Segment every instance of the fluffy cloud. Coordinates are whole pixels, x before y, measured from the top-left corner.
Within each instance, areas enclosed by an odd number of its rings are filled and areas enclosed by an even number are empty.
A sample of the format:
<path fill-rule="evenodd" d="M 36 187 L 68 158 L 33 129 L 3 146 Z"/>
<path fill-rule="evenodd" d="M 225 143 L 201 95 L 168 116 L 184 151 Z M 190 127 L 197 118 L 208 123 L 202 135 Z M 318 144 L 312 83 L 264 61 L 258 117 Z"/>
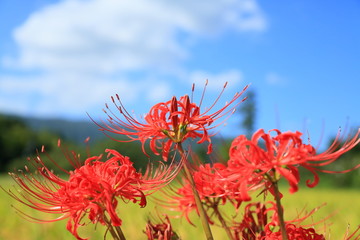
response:
<path fill-rule="evenodd" d="M 213 101 L 212 94 L 219 94 L 225 82 L 229 82 L 228 88 L 234 87 L 237 91 L 243 88 L 242 79 L 242 73 L 236 70 L 230 70 L 214 74 L 202 71 L 195 71 L 187 75 L 186 81 L 187 91 L 183 92 L 178 92 L 171 82 L 160 78 L 142 78 L 140 82 L 126 77 L 110 78 L 94 76 L 90 74 L 83 74 L 59 73 L 56 75 L 53 73 L 46 73 L 41 75 L 21 77 L 8 75 L 4 76 L 0 76 L 0 108 L 2 112 L 15 113 L 20 113 L 28 116 L 55 117 L 67 116 L 73 118 L 87 118 L 86 112 L 94 113 L 101 116 L 101 110 L 104 106 L 105 102 L 111 104 L 110 97 L 119 94 L 125 106 L 128 106 L 131 112 L 135 107 L 138 113 L 145 113 L 154 102 L 164 101 L 170 99 L 172 95 L 181 95 L 190 93 L 192 83 L 196 84 L 196 98 L 201 97 L 201 93 L 206 79 L 210 80 L 206 91 L 210 94 L 205 101 Z M 231 91 L 225 91 L 231 95 Z"/>
<path fill-rule="evenodd" d="M 188 48 L 186 39 L 218 34 L 227 30 L 242 31 L 262 31 L 267 26 L 264 18 L 255 1 L 251 0 L 244 0 L 240 1 L 230 0 L 195 1 L 188 0 L 171 2 L 163 0 L 152 1 L 140 0 L 129 1 L 107 0 L 93 0 L 89 1 L 73 0 L 66 0 L 40 10 L 32 14 L 24 24 L 15 30 L 14 37 L 20 49 L 19 58 L 6 61 L 10 65 L 26 68 L 37 68 L 51 70 L 95 71 L 105 73 L 117 71 L 147 69 L 151 68 L 162 69 L 175 67 L 189 56 Z"/>
<path fill-rule="evenodd" d="M 59 117 L 64 115 L 79 118 L 86 118 L 86 111 L 100 111 L 104 106 L 105 101 L 111 103 L 110 96 L 117 94 L 124 96 L 123 101 L 125 104 L 129 104 L 136 100 L 138 96 L 142 94 L 143 88 L 135 86 L 133 82 L 125 78 L 115 80 L 94 78 L 89 75 L 84 77 L 84 79 L 79 79 L 77 75 L 68 75 L 60 74 L 56 76 L 53 74 L 45 74 L 40 76 L 24 77 L 0 76 L 0 107 L 1 111 L 12 113 L 21 113 L 30 116 L 40 116 L 44 117 L 49 116 Z"/>
<path fill-rule="evenodd" d="M 103 102 L 109 100 L 109 96 L 118 93 L 123 96 L 123 101 L 138 106 L 167 98 L 176 92 L 185 78 L 202 86 L 206 78 L 210 80 L 209 90 L 222 88 L 225 81 L 240 82 L 242 77 L 241 72 L 234 70 L 227 70 L 213 74 L 206 71 L 193 71 L 184 68 L 184 61 L 191 57 L 190 50 L 198 39 L 214 36 L 218 36 L 227 31 L 245 32 L 250 31 L 262 32 L 266 27 L 266 21 L 255 0 L 168 1 L 164 0 L 147 1 L 143 0 L 124 1 L 114 0 L 66 0 L 48 6 L 31 14 L 27 20 L 13 32 L 13 36 L 18 49 L 16 57 L 2 56 L 2 66 L 21 74 L 11 75 L 0 74 L 0 110 L 4 111 L 40 116 L 50 115 L 54 116 L 69 115 L 77 117 L 84 116 L 85 111 L 103 107 Z M 174 80 L 177 85 L 175 89 Z"/>

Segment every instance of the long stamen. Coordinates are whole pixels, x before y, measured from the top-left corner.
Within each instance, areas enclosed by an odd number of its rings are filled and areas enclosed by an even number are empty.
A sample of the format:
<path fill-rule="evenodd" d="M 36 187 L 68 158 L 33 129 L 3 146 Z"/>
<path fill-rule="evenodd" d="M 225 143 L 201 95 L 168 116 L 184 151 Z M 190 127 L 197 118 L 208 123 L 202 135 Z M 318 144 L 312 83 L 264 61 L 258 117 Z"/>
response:
<path fill-rule="evenodd" d="M 191 97 L 191 102 L 193 102 L 193 97 L 195 89 L 195 83 L 192 84 Z"/>
<path fill-rule="evenodd" d="M 201 98 L 199 105 L 199 108 L 201 108 L 202 104 L 205 94 L 208 83 L 208 79 L 207 78 L 203 89 L 203 90 Z"/>

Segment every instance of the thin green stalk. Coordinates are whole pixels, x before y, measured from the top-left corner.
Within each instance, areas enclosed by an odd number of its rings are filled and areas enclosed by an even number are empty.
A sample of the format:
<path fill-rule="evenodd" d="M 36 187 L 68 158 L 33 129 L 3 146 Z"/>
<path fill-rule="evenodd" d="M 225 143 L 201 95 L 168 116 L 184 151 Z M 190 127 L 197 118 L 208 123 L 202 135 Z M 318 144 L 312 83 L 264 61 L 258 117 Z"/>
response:
<path fill-rule="evenodd" d="M 277 181 L 273 181 L 275 182 L 272 182 L 274 190 L 274 195 L 276 203 L 278 216 L 279 221 L 280 229 L 282 235 L 282 239 L 284 240 L 288 240 L 288 238 L 285 225 L 283 208 L 282 207 L 281 203 L 281 199 L 279 190 Z"/>
<path fill-rule="evenodd" d="M 212 240 L 215 238 L 213 238 L 209 223 L 207 217 L 206 213 L 203 207 L 203 205 L 196 188 L 195 182 L 192 175 L 190 170 L 188 167 L 188 162 L 185 161 L 184 166 L 185 173 L 188 180 L 189 180 L 194 196 L 196 205 L 199 212 L 200 217 L 201 221 L 206 237 L 207 240 Z M 178 150 L 180 153 L 181 157 L 184 157 L 185 154 L 183 149 L 181 143 L 178 143 Z"/>
<path fill-rule="evenodd" d="M 226 223 L 226 222 L 221 213 L 218 207 L 218 202 L 217 203 L 216 201 L 212 207 L 220 222 L 227 235 L 229 239 L 230 240 L 234 240 L 234 238 L 229 228 Z"/>
<path fill-rule="evenodd" d="M 120 240 L 126 240 L 125 236 L 120 226 L 116 226 L 115 229 L 117 233 L 120 238 Z"/>
<path fill-rule="evenodd" d="M 112 226 L 111 222 L 110 222 L 105 214 L 104 215 L 104 220 L 108 229 L 112 236 L 114 240 L 126 240 L 126 239 L 120 227 L 115 227 L 116 231 L 114 230 L 114 226 Z M 119 235 L 119 230 L 122 233 L 120 234 Z"/>

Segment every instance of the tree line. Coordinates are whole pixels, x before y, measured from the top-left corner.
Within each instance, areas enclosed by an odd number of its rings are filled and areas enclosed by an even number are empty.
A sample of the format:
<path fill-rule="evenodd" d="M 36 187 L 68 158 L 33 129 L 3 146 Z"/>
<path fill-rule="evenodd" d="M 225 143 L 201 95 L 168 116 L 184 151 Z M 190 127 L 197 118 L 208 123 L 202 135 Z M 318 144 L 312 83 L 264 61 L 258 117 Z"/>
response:
<path fill-rule="evenodd" d="M 10 171 L 23 168 L 28 157 L 36 157 L 36 153 L 44 146 L 48 155 L 52 157 L 57 164 L 66 169 L 70 170 L 72 166 L 64 156 L 64 149 L 73 150 L 81 155 L 81 159 L 85 160 L 89 154 L 92 156 L 102 154 L 106 148 L 118 150 L 122 154 L 130 157 L 137 169 L 146 169 L 147 164 L 149 164 L 150 158 L 142 153 L 140 143 L 136 142 L 124 143 L 114 141 L 108 138 L 98 139 L 88 144 L 80 144 L 72 139 L 68 139 L 59 132 L 44 130 L 33 130 L 20 118 L 0 114 L 0 173 L 4 173 Z M 250 92 L 246 101 L 241 105 L 240 112 L 242 121 L 239 128 L 243 130 L 247 137 L 250 137 L 255 128 L 256 110 L 256 96 L 254 92 Z M 322 181 L 324 185 L 336 187 L 359 187 L 360 168 L 350 173 L 345 174 L 327 175 L 322 176 Z M 359 145 L 343 156 L 341 160 L 335 162 L 331 165 L 334 171 L 339 171 L 350 168 L 360 163 L 360 145 Z M 217 156 L 210 159 L 204 159 L 208 162 L 214 161 L 223 161 L 227 159 L 227 152 L 231 139 L 215 139 L 212 142 L 216 142 L 217 148 L 216 152 Z M 206 156 L 204 149 L 194 144 L 193 150 L 200 156 Z M 151 162 L 155 163 L 161 160 L 159 156 L 151 155 Z M 58 139 L 62 139 L 62 149 L 57 146 Z"/>

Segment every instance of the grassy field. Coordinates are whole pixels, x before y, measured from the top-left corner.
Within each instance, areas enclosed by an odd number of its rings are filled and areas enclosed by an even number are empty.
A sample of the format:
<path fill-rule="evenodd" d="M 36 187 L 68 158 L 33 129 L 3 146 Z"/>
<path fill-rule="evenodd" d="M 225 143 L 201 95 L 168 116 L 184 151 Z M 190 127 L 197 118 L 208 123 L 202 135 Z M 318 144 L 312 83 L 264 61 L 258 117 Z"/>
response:
<path fill-rule="evenodd" d="M 316 226 L 326 232 L 327 239 L 336 240 L 342 239 L 350 222 L 350 229 L 353 230 L 360 224 L 360 204 L 358 204 L 360 197 L 360 191 L 350 190 L 311 189 L 303 188 L 297 193 L 292 195 L 286 193 L 283 199 L 283 203 L 285 207 L 285 218 L 288 220 L 293 219 L 304 207 L 309 211 L 327 202 L 327 205 L 320 208 L 320 210 L 314 214 L 310 221 L 316 222 L 328 216 L 332 216 L 327 221 L 326 228 L 322 222 Z M 7 194 L 0 190 L 0 215 L 4 226 L 0 228 L 0 239 L 9 240 L 21 239 L 26 240 L 61 239 L 73 239 L 71 234 L 65 229 L 66 221 L 42 224 L 32 223 L 21 218 L 11 206 L 14 205 L 32 216 L 43 219 L 53 217 L 46 214 L 40 213 L 22 206 L 14 200 L 10 198 Z M 146 239 L 143 231 L 149 213 L 156 207 L 154 203 L 149 202 L 148 207 L 141 209 L 138 205 L 130 204 L 119 206 L 119 213 L 123 221 L 122 229 L 129 240 Z M 194 239 L 195 236 L 201 240 L 203 235 L 198 219 L 194 215 L 194 222 L 198 227 L 193 227 L 188 224 L 185 219 L 177 219 L 173 220 L 173 227 L 183 239 Z M 104 239 L 104 227 L 100 225 L 95 228 L 92 224 L 80 230 L 81 236 L 85 236 L 91 239 Z M 213 232 L 215 239 L 227 239 L 221 228 L 213 227 Z M 0 177 L 0 184 L 7 189 L 12 184 L 8 177 Z M 110 234 L 107 239 L 111 239 Z"/>

